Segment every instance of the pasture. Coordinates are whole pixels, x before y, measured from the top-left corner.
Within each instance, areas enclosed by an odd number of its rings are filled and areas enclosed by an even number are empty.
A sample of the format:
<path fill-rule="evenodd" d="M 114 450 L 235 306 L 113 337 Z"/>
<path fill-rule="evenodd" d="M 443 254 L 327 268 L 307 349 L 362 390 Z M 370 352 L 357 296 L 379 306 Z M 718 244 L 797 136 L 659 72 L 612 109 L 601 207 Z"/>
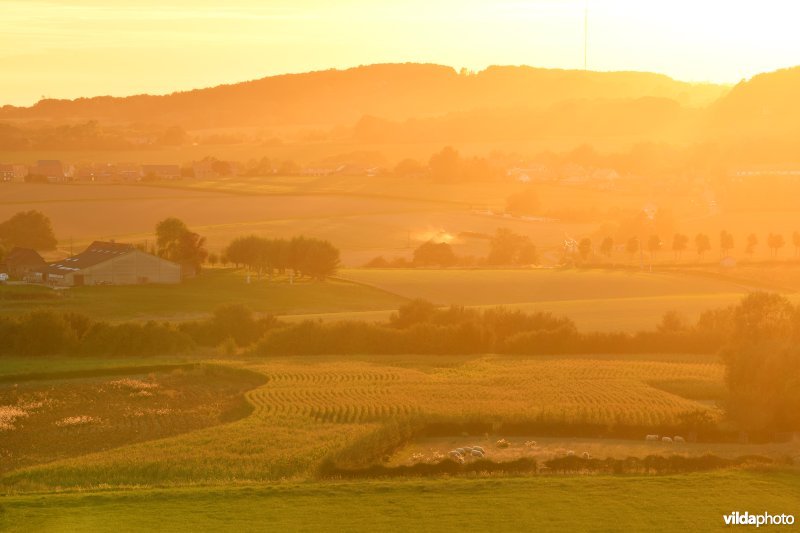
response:
<path fill-rule="evenodd" d="M 582 331 L 632 331 L 653 328 L 667 311 L 679 311 L 687 320 L 695 320 L 702 311 L 736 304 L 746 292 L 759 289 L 755 281 L 751 284 L 713 277 L 698 277 L 677 273 L 592 269 L 582 270 L 568 269 L 467 270 L 389 269 L 351 269 L 340 272 L 341 278 L 367 284 L 410 299 L 421 298 L 441 305 L 488 306 L 502 305 L 527 311 L 547 311 L 573 319 Z"/>
<path fill-rule="evenodd" d="M 245 304 L 258 313 L 293 314 L 332 312 L 351 312 L 394 309 L 403 303 L 405 299 L 375 288 L 344 281 L 329 280 L 325 282 L 296 281 L 292 285 L 284 277 L 270 282 L 266 277 L 259 279 L 253 276 L 248 284 L 246 274 L 228 269 L 209 269 L 197 277 L 176 285 L 92 286 L 76 287 L 57 291 L 39 286 L 0 285 L 0 315 L 15 315 L 38 308 L 80 312 L 97 319 L 114 320 L 186 320 L 208 315 L 220 305 L 233 302 Z"/>

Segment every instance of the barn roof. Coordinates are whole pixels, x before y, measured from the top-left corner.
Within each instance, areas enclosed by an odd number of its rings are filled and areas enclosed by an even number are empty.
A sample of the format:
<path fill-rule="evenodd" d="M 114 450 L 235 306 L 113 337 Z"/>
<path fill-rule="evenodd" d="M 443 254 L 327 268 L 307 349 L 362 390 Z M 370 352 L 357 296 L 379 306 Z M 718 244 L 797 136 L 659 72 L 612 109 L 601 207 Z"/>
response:
<path fill-rule="evenodd" d="M 26 264 L 30 265 L 43 264 L 45 263 L 44 259 L 34 250 L 26 248 L 15 247 L 6 255 L 5 262 L 8 264 Z"/>
<path fill-rule="evenodd" d="M 52 273 L 58 273 L 62 274 L 87 268 L 134 251 L 135 247 L 131 244 L 99 241 L 95 241 L 85 250 L 78 254 L 60 261 L 48 264 L 47 272 Z"/>

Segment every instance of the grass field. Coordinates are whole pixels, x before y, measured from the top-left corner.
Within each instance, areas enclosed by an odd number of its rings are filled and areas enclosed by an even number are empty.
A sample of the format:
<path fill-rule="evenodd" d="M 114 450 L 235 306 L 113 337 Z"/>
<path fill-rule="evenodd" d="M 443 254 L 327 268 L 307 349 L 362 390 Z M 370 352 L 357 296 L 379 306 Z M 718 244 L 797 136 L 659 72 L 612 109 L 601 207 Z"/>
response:
<path fill-rule="evenodd" d="M 723 515 L 738 511 L 799 514 L 800 478 L 796 473 L 727 471 L 677 476 L 644 477 L 568 477 L 449 479 L 379 482 L 281 484 L 268 486 L 218 488 L 160 489 L 117 492 L 51 494 L 5 497 L 1 499 L 0 528 L 9 531 L 198 531 L 221 530 L 240 531 L 498 531 L 724 531 Z"/>
<path fill-rule="evenodd" d="M 422 298 L 441 305 L 489 306 L 502 305 L 527 311 L 547 311 L 572 318 L 580 329 L 606 331 L 652 329 L 666 311 L 677 310 L 689 320 L 695 320 L 702 311 L 734 304 L 747 292 L 758 289 L 757 285 L 723 279 L 677 274 L 595 269 L 583 270 L 536 269 L 532 270 L 501 270 L 351 269 L 340 272 L 340 277 L 380 288 L 408 298 Z"/>
<path fill-rule="evenodd" d="M 396 309 L 405 299 L 368 286 L 343 281 L 309 282 L 303 281 L 290 284 L 284 279 L 269 282 L 266 277 L 259 280 L 252 276 L 249 285 L 244 274 L 227 269 L 209 269 L 200 276 L 177 285 L 103 286 L 86 286 L 57 291 L 42 287 L 6 285 L 0 287 L 0 314 L 15 315 L 37 308 L 77 311 L 98 319 L 117 320 L 137 319 L 176 320 L 190 319 L 209 314 L 220 305 L 234 302 L 244 304 L 259 313 L 292 314 Z"/>

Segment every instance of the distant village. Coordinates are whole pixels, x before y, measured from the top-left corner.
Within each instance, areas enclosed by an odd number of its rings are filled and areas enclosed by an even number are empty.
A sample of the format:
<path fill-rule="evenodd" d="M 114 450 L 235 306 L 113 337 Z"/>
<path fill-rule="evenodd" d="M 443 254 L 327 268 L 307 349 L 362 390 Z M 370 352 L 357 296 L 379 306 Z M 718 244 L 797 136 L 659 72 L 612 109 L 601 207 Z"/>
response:
<path fill-rule="evenodd" d="M 211 157 L 187 164 L 156 164 L 100 162 L 88 163 L 71 163 L 58 160 L 39 160 L 30 164 L 0 163 L 0 182 L 64 183 L 69 182 L 114 182 L 171 181 L 183 179 L 210 180 L 229 177 L 251 177 L 275 175 L 324 176 L 364 176 L 368 177 L 391 176 L 406 178 L 430 178 L 436 181 L 488 181 L 502 177 L 521 183 L 555 183 L 568 186 L 586 186 L 598 189 L 614 190 L 623 182 L 635 183 L 641 181 L 641 176 L 603 165 L 581 164 L 568 160 L 546 164 L 535 161 L 515 160 L 492 161 L 489 165 L 484 158 L 461 159 L 462 168 L 478 160 L 477 171 L 444 171 L 445 177 L 439 176 L 433 166 L 434 154 L 428 167 L 413 160 L 403 160 L 394 168 L 357 161 L 357 157 L 351 162 L 342 157 L 337 157 L 335 162 L 323 162 L 301 167 L 291 160 L 273 164 L 267 157 L 245 163 L 221 160 Z M 755 165 L 728 169 L 727 176 L 732 183 L 767 178 L 797 179 L 800 175 L 800 165 Z"/>

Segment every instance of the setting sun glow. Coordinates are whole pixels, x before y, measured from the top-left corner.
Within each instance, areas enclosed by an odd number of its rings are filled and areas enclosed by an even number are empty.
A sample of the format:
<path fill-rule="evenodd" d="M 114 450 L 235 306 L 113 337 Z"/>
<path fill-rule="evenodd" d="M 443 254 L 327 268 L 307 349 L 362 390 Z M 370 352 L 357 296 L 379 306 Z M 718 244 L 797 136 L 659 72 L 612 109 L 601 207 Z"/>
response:
<path fill-rule="evenodd" d="M 779 0 L 761 2 L 588 0 L 476 1 L 408 1 L 234 0 L 225 3 L 201 1 L 0 0 L 0 67 L 6 74 L 0 104 L 28 105 L 43 97 L 64 98 L 108 94 L 162 93 L 253 79 L 275 74 L 391 62 L 427 62 L 479 70 L 491 65 L 519 65 L 571 69 L 584 68 L 584 22 L 588 18 L 588 69 L 601 71 L 626 70 L 660 72 L 681 80 L 734 83 L 758 73 L 792 65 L 800 53 L 800 41 L 795 30 L 800 8 L 795 2 Z"/>

